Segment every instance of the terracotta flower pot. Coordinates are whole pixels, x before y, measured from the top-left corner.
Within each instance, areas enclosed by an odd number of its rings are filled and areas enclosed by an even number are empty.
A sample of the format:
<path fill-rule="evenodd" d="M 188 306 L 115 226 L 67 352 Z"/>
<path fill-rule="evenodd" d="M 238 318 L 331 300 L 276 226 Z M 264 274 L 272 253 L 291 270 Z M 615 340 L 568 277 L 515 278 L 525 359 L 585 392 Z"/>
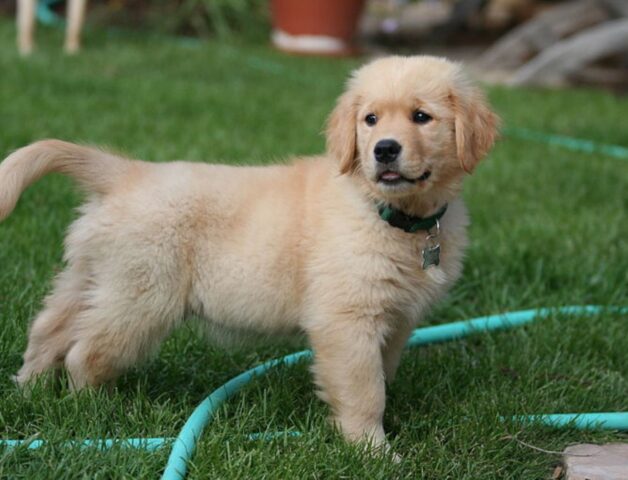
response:
<path fill-rule="evenodd" d="M 281 50 L 293 53 L 331 55 L 348 55 L 356 52 L 352 40 L 366 0 L 271 0 L 271 7 L 273 22 L 273 30 L 272 39 L 274 46 Z"/>

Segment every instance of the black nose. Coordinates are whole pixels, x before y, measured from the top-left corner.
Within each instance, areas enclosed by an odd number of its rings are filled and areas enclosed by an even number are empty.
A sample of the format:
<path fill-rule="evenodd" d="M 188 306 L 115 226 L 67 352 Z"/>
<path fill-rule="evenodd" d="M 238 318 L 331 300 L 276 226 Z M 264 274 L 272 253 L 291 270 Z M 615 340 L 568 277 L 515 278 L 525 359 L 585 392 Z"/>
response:
<path fill-rule="evenodd" d="M 378 162 L 385 163 L 390 163 L 396 160 L 397 157 L 402 150 L 402 146 L 396 141 L 392 139 L 385 139 L 380 141 L 375 145 L 374 152 L 375 158 Z"/>

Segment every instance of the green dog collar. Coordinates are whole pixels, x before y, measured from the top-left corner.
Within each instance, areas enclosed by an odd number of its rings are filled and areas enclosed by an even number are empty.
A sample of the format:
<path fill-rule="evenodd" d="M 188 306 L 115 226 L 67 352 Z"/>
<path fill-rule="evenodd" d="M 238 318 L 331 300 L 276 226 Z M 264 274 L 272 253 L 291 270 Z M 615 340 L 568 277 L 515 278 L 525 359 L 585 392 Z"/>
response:
<path fill-rule="evenodd" d="M 446 212 L 447 208 L 447 203 L 433 215 L 424 218 L 420 217 L 407 215 L 402 211 L 387 204 L 378 204 L 378 212 L 381 218 L 387 222 L 392 226 L 403 230 L 408 233 L 414 233 L 418 231 L 428 231 L 433 228 Z"/>

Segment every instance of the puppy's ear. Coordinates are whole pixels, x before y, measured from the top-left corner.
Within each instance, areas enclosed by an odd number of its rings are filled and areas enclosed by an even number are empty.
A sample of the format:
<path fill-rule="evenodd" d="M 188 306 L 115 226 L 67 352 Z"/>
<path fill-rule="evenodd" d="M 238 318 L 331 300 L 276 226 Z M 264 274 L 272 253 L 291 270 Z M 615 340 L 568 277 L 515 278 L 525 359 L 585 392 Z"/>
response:
<path fill-rule="evenodd" d="M 493 145 L 496 139 L 500 122 L 499 117 L 491 111 L 483 93 L 476 86 L 466 85 L 462 92 L 450 94 L 454 109 L 455 117 L 454 124 L 457 156 L 463 171 L 471 173 L 482 158 L 486 155 Z"/>
<path fill-rule="evenodd" d="M 355 96 L 350 92 L 345 92 L 338 100 L 335 108 L 328 119 L 326 132 L 327 142 L 327 150 L 339 163 L 339 169 L 341 174 L 352 172 L 357 168 L 357 150 L 356 139 L 357 133 L 356 126 L 357 104 Z"/>

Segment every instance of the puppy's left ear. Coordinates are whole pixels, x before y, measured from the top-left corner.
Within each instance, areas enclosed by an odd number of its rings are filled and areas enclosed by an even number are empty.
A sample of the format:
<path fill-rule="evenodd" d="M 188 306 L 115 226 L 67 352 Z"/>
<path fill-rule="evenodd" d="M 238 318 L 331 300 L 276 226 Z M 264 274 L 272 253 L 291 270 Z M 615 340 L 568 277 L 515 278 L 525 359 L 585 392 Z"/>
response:
<path fill-rule="evenodd" d="M 454 124 L 457 156 L 463 171 L 471 173 L 482 158 L 486 155 L 493 145 L 497 137 L 500 123 L 499 117 L 491 110 L 482 91 L 475 86 L 467 85 L 464 93 L 450 95 L 454 107 L 455 117 Z"/>
<path fill-rule="evenodd" d="M 357 132 L 356 127 L 357 103 L 354 95 L 350 92 L 346 92 L 338 99 L 337 103 L 328 120 L 326 132 L 327 142 L 327 150 L 339 163 L 339 169 L 341 174 L 352 172 L 357 168 Z"/>

